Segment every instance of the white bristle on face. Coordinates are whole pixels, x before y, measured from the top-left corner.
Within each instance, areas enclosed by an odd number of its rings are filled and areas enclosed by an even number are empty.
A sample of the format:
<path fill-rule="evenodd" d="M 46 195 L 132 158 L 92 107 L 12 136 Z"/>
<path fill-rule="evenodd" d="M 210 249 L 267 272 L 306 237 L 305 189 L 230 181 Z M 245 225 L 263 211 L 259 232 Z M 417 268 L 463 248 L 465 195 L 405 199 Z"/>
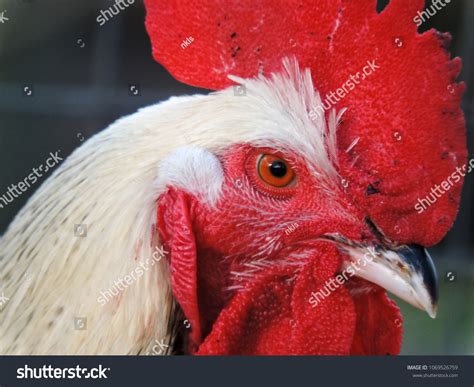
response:
<path fill-rule="evenodd" d="M 162 259 L 156 264 L 148 265 L 141 276 L 105 304 L 99 301 L 102 292 L 109 290 L 118 279 L 122 279 L 150 260 L 161 246 L 156 230 L 156 201 L 169 185 L 178 185 L 212 204 L 217 200 L 223 176 L 217 156 L 233 145 L 244 143 L 292 151 L 308 161 L 322 180 L 334 180 L 336 159 L 334 142 L 337 119 L 330 119 L 328 126 L 324 116 L 311 120 L 308 111 L 321 105 L 319 94 L 314 90 L 309 71 L 300 72 L 295 61 L 285 61 L 285 70 L 269 79 L 238 80 L 246 86 L 246 95 L 234 95 L 233 87 L 212 94 L 175 98 L 140 110 L 136 113 L 118 120 L 75 151 L 35 193 L 20 212 L 0 240 L 0 290 L 10 299 L 0 312 L 0 352 L 12 354 L 131 354 L 144 353 L 157 342 L 172 342 L 168 328 L 172 298 L 167 259 Z M 87 227 L 87 236 L 74 235 L 74 226 L 81 223 Z M 87 318 L 85 329 L 77 329 L 74 318 Z M 207 187 L 192 188 L 196 181 L 206 181 Z M 177 150 L 186 144 L 194 147 Z M 201 170 L 204 163 L 209 171 Z"/>

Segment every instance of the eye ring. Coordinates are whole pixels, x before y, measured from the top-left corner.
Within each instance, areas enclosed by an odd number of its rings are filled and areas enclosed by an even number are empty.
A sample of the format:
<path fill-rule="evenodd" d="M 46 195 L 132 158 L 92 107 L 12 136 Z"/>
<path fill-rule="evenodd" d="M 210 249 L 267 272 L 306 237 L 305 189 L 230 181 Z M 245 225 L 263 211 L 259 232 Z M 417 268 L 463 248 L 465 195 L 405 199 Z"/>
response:
<path fill-rule="evenodd" d="M 284 159 L 273 154 L 266 153 L 262 153 L 257 160 L 257 169 L 258 175 L 263 182 L 277 188 L 283 188 L 289 186 L 294 181 L 295 175 L 293 170 L 289 164 Z"/>

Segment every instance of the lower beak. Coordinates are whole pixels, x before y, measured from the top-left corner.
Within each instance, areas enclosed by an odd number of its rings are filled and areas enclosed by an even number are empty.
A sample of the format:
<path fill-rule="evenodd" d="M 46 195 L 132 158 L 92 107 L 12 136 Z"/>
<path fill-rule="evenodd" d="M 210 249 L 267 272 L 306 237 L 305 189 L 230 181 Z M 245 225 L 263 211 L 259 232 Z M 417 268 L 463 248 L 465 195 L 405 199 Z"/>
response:
<path fill-rule="evenodd" d="M 436 318 L 438 294 L 438 284 L 436 270 L 433 262 L 426 249 L 418 245 L 408 245 L 392 250 L 386 249 L 380 246 L 368 247 L 356 247 L 344 246 L 340 248 L 350 257 L 342 263 L 345 271 L 351 266 L 357 276 L 379 285 L 408 303 L 427 312 L 431 318 Z"/>

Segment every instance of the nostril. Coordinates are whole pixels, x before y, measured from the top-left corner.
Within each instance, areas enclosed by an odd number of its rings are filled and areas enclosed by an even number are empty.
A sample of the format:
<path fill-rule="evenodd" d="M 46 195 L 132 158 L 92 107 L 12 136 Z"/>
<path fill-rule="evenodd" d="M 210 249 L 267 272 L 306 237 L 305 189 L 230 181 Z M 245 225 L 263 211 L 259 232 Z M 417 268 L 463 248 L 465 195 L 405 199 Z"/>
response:
<path fill-rule="evenodd" d="M 366 217 L 365 220 L 366 223 L 369 228 L 374 235 L 377 236 L 378 239 L 382 239 L 379 237 L 384 237 L 384 235 L 381 231 L 371 219 L 372 218 Z"/>
<path fill-rule="evenodd" d="M 373 222 L 371 218 L 367 217 L 366 216 L 365 221 L 372 234 L 372 238 L 374 235 L 376 238 L 380 243 L 380 244 L 386 248 L 392 249 L 396 249 L 398 246 L 398 244 L 387 237 L 379 227 Z"/>
<path fill-rule="evenodd" d="M 381 242 L 388 241 L 387 237 L 385 235 L 379 227 L 373 222 L 371 218 L 367 217 L 366 216 L 365 221 L 366 223 L 373 235 Z"/>

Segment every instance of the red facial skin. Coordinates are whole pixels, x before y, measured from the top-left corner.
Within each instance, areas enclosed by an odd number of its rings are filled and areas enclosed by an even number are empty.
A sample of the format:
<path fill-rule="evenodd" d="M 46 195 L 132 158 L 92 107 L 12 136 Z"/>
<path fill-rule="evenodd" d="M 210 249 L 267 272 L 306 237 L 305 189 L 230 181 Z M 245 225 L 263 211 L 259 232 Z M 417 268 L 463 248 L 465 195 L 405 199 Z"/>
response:
<path fill-rule="evenodd" d="M 354 206 L 336 178 L 332 183 L 321 184 L 321 179 L 312 172 L 305 161 L 290 152 L 279 153 L 269 149 L 256 149 L 246 145 L 231 147 L 221 159 L 225 177 L 221 196 L 215 208 L 211 208 L 197 198 L 172 187 L 159 199 L 158 226 L 162 239 L 171 252 L 171 275 L 174 295 L 192 326 L 189 352 L 200 354 L 296 354 L 304 355 L 399 354 L 401 342 L 401 317 L 397 307 L 387 298 L 384 289 L 351 276 L 344 284 L 333 285 L 334 290 L 314 307 L 309 301 L 312 293 L 322 289 L 341 269 L 341 262 L 345 258 L 333 243 L 320 238 L 328 234 L 339 234 L 351 240 L 370 243 L 376 240 L 366 225 L 364 213 Z M 274 188 L 265 183 L 258 174 L 256 163 L 261 153 L 271 153 L 282 157 L 295 172 L 295 181 L 287 188 Z M 355 296 L 348 290 L 364 286 L 367 291 Z"/>

